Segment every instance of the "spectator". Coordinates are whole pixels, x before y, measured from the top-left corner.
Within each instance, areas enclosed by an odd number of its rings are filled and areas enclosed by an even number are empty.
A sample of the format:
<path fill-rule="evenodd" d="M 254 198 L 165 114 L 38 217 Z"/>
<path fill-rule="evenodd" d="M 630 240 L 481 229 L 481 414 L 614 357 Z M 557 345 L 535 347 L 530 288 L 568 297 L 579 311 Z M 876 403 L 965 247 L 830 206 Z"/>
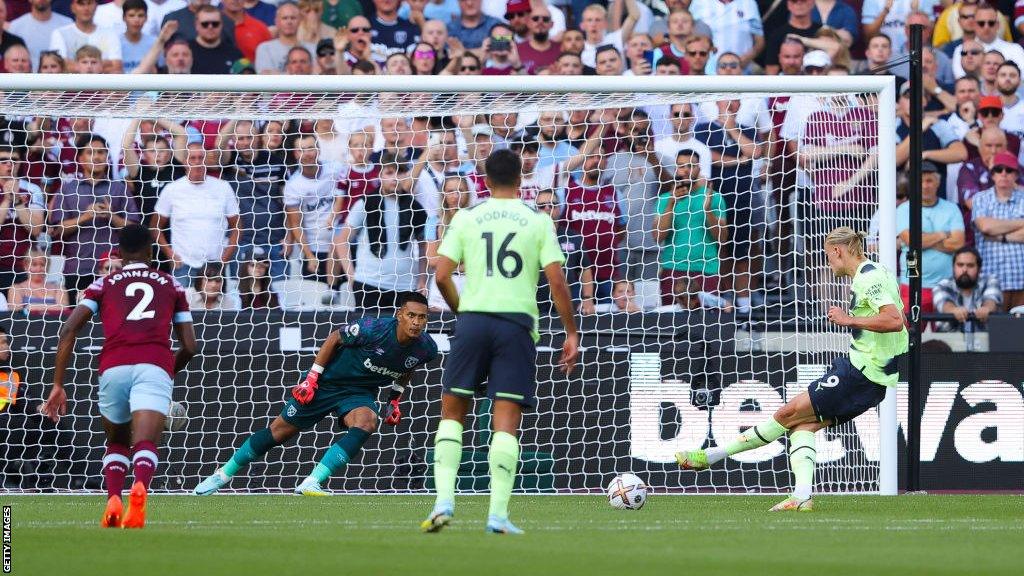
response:
<path fill-rule="evenodd" d="M 950 126 L 959 139 L 964 139 L 978 120 L 978 109 L 980 102 L 980 82 L 975 76 L 966 76 L 957 80 L 954 85 L 954 91 L 955 107 L 954 111 L 940 118 Z M 968 157 L 972 157 L 969 150 Z"/>
<path fill-rule="evenodd" d="M 609 173 L 625 218 L 625 237 L 621 247 L 623 251 L 621 261 L 625 266 L 625 277 L 630 280 L 658 280 L 658 246 L 649 233 L 653 228 L 657 201 L 663 185 L 671 180 L 673 174 L 662 169 L 662 161 L 655 148 L 651 130 L 651 121 L 643 111 L 635 109 L 622 112 L 616 123 L 616 136 L 620 143 L 619 149 L 608 156 L 605 171 Z"/>
<path fill-rule="evenodd" d="M 668 159 L 665 163 L 669 165 L 681 150 L 692 150 L 698 155 L 701 174 L 711 175 L 712 152 L 705 144 L 694 137 L 693 129 L 696 119 L 693 105 L 688 103 L 671 105 L 669 112 L 673 133 L 665 137 L 655 139 L 655 150 L 664 158 Z"/>
<path fill-rule="evenodd" d="M 690 70 L 686 55 L 686 41 L 692 34 L 697 33 L 710 39 L 711 31 L 704 23 L 695 24 L 694 19 L 690 12 L 684 8 L 680 7 L 671 12 L 667 18 L 667 38 L 655 51 L 653 58 L 655 63 L 661 62 L 662 58 L 668 58 L 677 62 L 682 74 L 689 74 Z"/>
<path fill-rule="evenodd" d="M 23 266 L 27 273 L 27 279 L 11 287 L 7 294 L 7 302 L 10 310 L 31 313 L 60 313 L 68 303 L 67 295 L 58 284 L 47 282 L 47 264 L 48 260 L 46 254 L 36 249 L 30 249 L 23 257 Z"/>
<path fill-rule="evenodd" d="M 532 8 L 527 25 L 528 31 L 527 37 L 517 44 L 517 49 L 523 66 L 527 74 L 532 75 L 546 73 L 548 69 L 554 66 L 561 52 L 560 46 L 552 41 L 550 34 L 552 23 L 551 13 L 546 4 L 538 2 Z"/>
<path fill-rule="evenodd" d="M 103 64 L 103 70 L 109 73 L 119 73 L 123 71 L 120 39 L 115 31 L 97 26 L 93 19 L 96 11 L 96 0 L 73 0 L 71 9 L 75 17 L 75 22 L 56 29 L 51 33 L 50 48 L 56 51 L 65 59 L 74 56 L 78 49 L 85 45 L 91 45 L 97 47 L 102 52 Z"/>
<path fill-rule="evenodd" d="M 391 75 L 412 75 L 412 65 L 410 60 L 406 54 L 398 52 L 388 55 L 384 68 L 384 74 Z"/>
<path fill-rule="evenodd" d="M 507 75 L 518 74 L 523 71 L 523 66 L 519 58 L 512 31 L 503 25 L 497 25 L 492 28 L 490 36 L 484 41 L 483 48 L 486 59 L 484 63 L 483 75 Z"/>
<path fill-rule="evenodd" d="M 200 143 L 190 143 L 187 148 L 185 176 L 165 186 L 156 203 L 151 228 L 157 232 L 159 245 L 164 256 L 173 263 L 173 275 L 187 288 L 207 263 L 230 262 L 239 245 L 239 206 L 237 197 L 226 182 L 208 174 L 207 153 Z M 162 230 L 170 228 L 171 240 L 169 244 Z"/>
<path fill-rule="evenodd" d="M 632 35 L 641 13 L 636 0 L 623 0 L 628 14 L 621 25 L 617 22 L 609 22 L 609 13 L 601 4 L 591 4 L 583 10 L 582 19 L 579 24 L 579 29 L 583 32 L 585 43 L 581 53 L 582 62 L 587 66 L 596 67 L 597 49 L 606 46 L 612 46 L 621 54 L 624 49 L 625 44 Z"/>
<path fill-rule="evenodd" d="M 458 39 L 466 49 L 476 49 L 481 47 L 484 40 L 488 37 L 493 26 L 502 23 L 498 19 L 484 14 L 481 8 L 482 0 L 459 0 L 460 16 L 448 23 L 448 32 L 451 37 Z"/>
<path fill-rule="evenodd" d="M 815 0 L 811 16 L 814 23 L 824 25 L 836 31 L 842 39 L 844 45 L 849 48 L 860 38 L 861 30 L 857 11 L 849 4 L 843 0 Z"/>
<path fill-rule="evenodd" d="M 537 194 L 542 190 L 551 190 L 554 185 L 554 164 L 538 169 L 538 157 L 539 143 L 534 139 L 527 137 L 527 139 L 512 144 L 511 148 L 519 153 L 522 161 L 523 168 L 520 189 L 520 198 L 529 205 L 534 206 L 536 201 Z"/>
<path fill-rule="evenodd" d="M 3 52 L 2 67 L 5 72 L 10 73 L 32 73 L 32 65 L 30 53 L 24 45 L 15 44 L 10 46 Z"/>
<path fill-rule="evenodd" d="M 672 303 L 654 308 L 653 313 L 674 313 L 704 309 L 716 309 L 731 314 L 734 310 L 733 305 L 726 299 L 714 293 L 702 290 L 697 279 L 690 277 L 676 278 L 672 285 Z"/>
<path fill-rule="evenodd" d="M 690 23 L 685 35 L 689 35 L 695 31 L 710 36 L 712 30 L 705 24 L 701 22 L 696 22 L 690 13 L 688 8 L 692 0 L 667 0 L 665 4 L 667 9 L 664 16 L 656 15 L 654 18 L 648 31 L 657 45 L 670 41 L 668 37 L 672 34 L 671 30 L 672 26 L 672 14 L 683 12 L 689 15 L 689 19 Z"/>
<path fill-rule="evenodd" d="M 363 9 L 361 3 L 357 0 L 323 0 L 323 22 L 337 29 L 340 29 L 349 25 L 350 21 L 354 16 L 363 15 Z"/>
<path fill-rule="evenodd" d="M 937 196 L 941 180 L 937 165 L 925 160 L 921 167 L 922 178 L 921 183 L 922 224 L 921 250 L 922 313 L 934 313 L 932 290 L 948 274 L 953 262 L 952 254 L 964 246 L 965 239 L 963 219 L 958 206 Z M 898 206 L 896 210 L 896 227 L 900 248 L 900 288 L 905 310 L 910 308 L 908 270 L 906 262 L 907 248 L 910 243 L 910 202 Z"/>
<path fill-rule="evenodd" d="M 272 289 L 272 283 L 269 274 L 271 263 L 262 249 L 256 247 L 251 257 L 243 262 L 239 276 L 238 289 L 241 309 L 274 309 L 280 307 L 277 295 Z"/>
<path fill-rule="evenodd" d="M 298 34 L 299 42 L 312 44 L 316 45 L 322 38 L 332 38 L 336 33 L 337 29 L 322 21 L 324 0 L 299 0 L 298 5 L 301 15 Z"/>
<path fill-rule="evenodd" d="M 1002 63 L 997 71 L 996 86 L 1003 104 L 1003 118 L 999 126 L 1008 131 L 1018 133 L 1024 132 L 1024 101 L 1018 96 L 1017 92 L 1021 84 L 1021 77 L 1020 68 L 1012 61 Z"/>
<path fill-rule="evenodd" d="M 110 251 L 117 243 L 117 231 L 129 222 L 139 222 L 139 216 L 135 201 L 129 196 L 125 182 L 112 179 L 107 142 L 102 137 L 89 133 L 80 135 L 75 141 L 77 174 L 65 176 L 51 202 L 49 236 L 55 240 L 63 240 L 65 261 L 63 273 L 65 286 L 70 301 L 76 301 L 78 292 L 85 289 L 92 281 L 98 255 Z"/>
<path fill-rule="evenodd" d="M 690 75 L 707 75 L 708 63 L 715 51 L 715 46 L 712 41 L 711 37 L 698 34 L 694 34 L 684 41 L 686 66 L 688 66 Z"/>
<path fill-rule="evenodd" d="M 545 212 L 552 218 L 559 243 L 565 257 L 564 269 L 573 302 L 579 302 L 578 309 L 582 314 L 592 314 L 595 310 L 595 292 L 593 268 L 581 235 L 569 226 L 569 221 L 563 218 L 561 206 L 553 190 L 547 189 L 538 192 L 536 196 L 536 207 L 538 211 Z M 551 314 L 555 308 L 546 279 L 542 273 L 539 283 L 537 301 L 546 314 Z"/>
<path fill-rule="evenodd" d="M 279 74 L 283 72 L 287 63 L 289 52 L 293 47 L 302 46 L 306 48 L 310 54 L 315 53 L 315 44 L 305 43 L 300 42 L 297 35 L 300 18 L 300 13 L 297 5 L 289 0 L 281 3 L 278 7 L 275 18 L 275 26 L 277 33 L 277 37 L 259 44 L 256 51 L 255 66 L 258 73 L 263 74 Z"/>
<path fill-rule="evenodd" d="M 183 166 L 186 155 L 187 136 L 186 131 L 181 125 L 169 120 L 163 119 L 154 122 L 146 121 L 149 130 L 139 130 L 144 121 L 137 119 L 132 121 L 125 133 L 122 143 L 126 180 L 132 190 L 136 204 L 139 208 L 143 222 L 150 223 L 155 212 L 155 206 L 162 190 L 166 185 L 182 177 L 185 171 Z M 142 131 L 141 154 L 136 149 L 136 140 Z"/>
<path fill-rule="evenodd" d="M 923 131 L 922 140 L 922 160 L 929 160 L 937 164 L 944 179 L 947 164 L 962 162 L 967 159 L 967 150 L 963 143 L 957 138 L 954 130 L 944 121 L 933 115 L 925 115 L 922 124 Z M 898 116 L 896 158 L 897 166 L 903 166 L 909 158 L 909 144 L 910 84 L 908 83 L 903 86 L 897 108 Z"/>
<path fill-rule="evenodd" d="M 980 4 L 975 12 L 976 40 L 982 45 L 986 52 L 997 51 L 1007 60 L 1015 62 L 1019 67 L 1024 66 L 1024 49 L 1019 45 L 999 37 L 999 14 L 997 9 L 987 4 Z M 953 67 L 954 73 L 958 73 L 963 68 L 957 66 L 957 56 L 955 52 L 953 60 Z M 925 9 L 923 3 L 921 8 Z"/>
<path fill-rule="evenodd" d="M 603 45 L 597 50 L 596 57 L 596 64 L 595 68 L 598 75 L 611 76 L 622 76 L 624 65 L 620 51 L 611 45 Z"/>
<path fill-rule="evenodd" d="M 211 262 L 204 265 L 200 274 L 195 280 L 195 286 L 186 288 L 186 296 L 188 301 L 189 309 L 193 311 L 234 311 L 242 309 L 241 303 L 237 294 L 226 294 L 224 290 L 224 265 L 219 262 Z"/>
<path fill-rule="evenodd" d="M 585 41 L 583 33 L 580 31 L 575 29 L 571 29 L 562 34 L 559 46 L 562 52 L 569 52 L 577 54 L 581 54 L 585 46 Z"/>
<path fill-rule="evenodd" d="M 957 185 L 957 200 L 964 217 L 966 232 L 966 240 L 968 245 L 974 245 L 974 232 L 971 224 L 971 210 L 975 196 L 981 191 L 990 188 L 992 179 L 990 169 L 996 154 L 1007 152 L 1016 157 L 1020 146 L 1019 138 L 1000 129 L 996 124 L 982 129 L 979 143 L 970 160 L 963 163 L 958 174 Z M 1011 142 L 1017 148 L 1011 149 L 1007 142 Z M 1017 184 L 1022 184 L 1020 176 Z"/>
<path fill-rule="evenodd" d="M 721 51 L 738 54 L 745 69 L 764 49 L 765 42 L 760 12 L 756 0 L 736 0 L 729 2 L 718 0 L 694 0 L 689 8 L 694 18 L 707 24 L 712 30 L 713 44 Z"/>
<path fill-rule="evenodd" d="M 373 0 L 373 4 L 376 10 L 376 15 L 370 25 L 373 30 L 372 43 L 373 55 L 375 62 L 382 63 L 392 54 L 406 51 L 420 41 L 420 31 L 418 27 L 407 20 L 398 16 L 398 10 L 399 0 Z"/>
<path fill-rule="evenodd" d="M 451 174 L 444 177 L 444 181 L 439 192 L 441 197 L 440 208 L 437 213 L 428 213 L 426 218 L 424 235 L 429 269 L 433 270 L 436 266 L 437 250 L 443 237 L 452 220 L 457 212 L 470 206 L 472 196 L 467 180 L 456 174 Z M 432 281 L 431 288 L 432 292 L 436 290 L 436 286 Z"/>
<path fill-rule="evenodd" d="M 574 52 L 562 52 L 557 59 L 556 64 L 557 70 L 555 74 L 567 76 L 576 76 L 584 74 L 585 68 L 579 54 Z"/>
<path fill-rule="evenodd" d="M 145 56 L 149 52 L 156 40 L 154 36 L 143 33 L 148 17 L 148 6 L 144 0 L 124 0 L 121 7 L 121 20 L 125 30 L 120 36 L 123 70 L 129 72 L 133 71 L 140 66 Z M 116 4 L 112 3 L 104 6 L 111 6 Z"/>
<path fill-rule="evenodd" d="M 8 32 L 24 39 L 33 63 L 38 63 L 42 53 L 50 48 L 51 36 L 55 30 L 73 23 L 71 19 L 66 16 L 52 12 L 52 0 L 30 0 L 31 11 L 11 21 L 8 27 Z M 34 67 L 38 72 L 38 65 Z"/>
<path fill-rule="evenodd" d="M 1002 99 L 997 96 L 984 96 L 978 99 L 977 119 L 974 124 L 964 136 L 963 140 L 967 150 L 969 159 L 977 157 L 982 146 L 981 142 L 984 132 L 990 128 L 995 129 L 1003 135 L 1003 149 L 1017 156 L 1020 151 L 1020 137 L 1015 134 L 1009 133 L 1000 126 L 1004 118 L 1003 103 Z"/>
<path fill-rule="evenodd" d="M 974 3 L 955 2 L 952 6 L 947 7 L 937 20 L 932 40 L 934 46 L 943 50 L 952 60 L 955 54 L 965 42 L 976 40 L 976 29 L 975 16 L 978 5 Z M 959 33 L 953 33 L 952 27 L 947 26 L 947 22 L 952 22 Z M 1004 16 L 1000 14 L 1000 21 Z"/>
<path fill-rule="evenodd" d="M 926 74 L 934 76 L 940 85 L 949 86 L 959 76 L 954 75 L 950 59 L 944 52 L 931 46 L 931 37 L 933 21 L 930 12 L 912 11 L 907 17 L 905 27 L 905 37 L 909 38 L 910 25 L 919 25 L 923 27 L 922 35 L 923 49 L 930 56 L 931 60 L 927 66 Z M 904 63 L 895 68 L 896 76 L 910 77 L 910 70 L 909 63 Z M 906 43 L 902 51 L 893 51 L 898 56 L 908 55 L 909 47 Z"/>
<path fill-rule="evenodd" d="M 334 43 L 337 53 L 344 56 L 344 62 L 353 67 L 360 60 L 376 63 L 374 59 L 372 40 L 372 28 L 369 21 L 366 17 L 359 15 L 351 18 L 347 28 L 348 33 L 343 39 L 340 32 Z M 337 66 L 339 72 L 343 73 L 344 67 L 340 59 Z"/>
<path fill-rule="evenodd" d="M 16 45 L 25 45 L 24 39 L 8 31 L 7 16 L 7 10 L 4 0 L 0 0 L 0 23 L 4 24 L 0 28 L 0 55 L 4 55 L 10 47 Z M 9 72 L 11 71 L 0 69 L 0 72 Z"/>
<path fill-rule="evenodd" d="M 189 42 L 180 36 L 173 38 L 167 42 L 164 48 L 164 57 L 165 65 L 157 72 L 168 74 L 191 74 L 194 58 Z"/>
<path fill-rule="evenodd" d="M 247 13 L 260 21 L 269 27 L 275 25 L 275 5 L 259 0 L 243 0 L 243 5 Z M 280 2 L 274 2 L 279 8 Z"/>
<path fill-rule="evenodd" d="M 934 0 L 865 0 L 861 12 L 864 38 L 870 38 L 879 33 L 885 33 L 892 42 L 893 53 L 904 53 L 907 40 L 905 25 L 911 13 L 918 10 L 930 15 L 933 10 Z"/>
<path fill-rule="evenodd" d="M 865 51 L 865 60 L 861 61 L 860 65 L 856 66 L 852 72 L 855 74 L 863 75 L 870 74 L 872 70 L 878 69 L 886 66 L 888 62 L 893 57 L 892 44 L 891 39 L 883 33 L 879 33 L 869 39 Z M 907 79 L 897 74 L 891 68 L 885 71 L 885 74 L 896 76 L 897 91 Z"/>
<path fill-rule="evenodd" d="M 960 64 L 963 76 L 971 76 L 980 78 L 984 61 L 985 52 L 983 46 L 975 39 L 969 39 L 963 41 L 959 48 L 955 51 L 954 56 L 960 56 Z M 961 74 L 954 67 L 953 74 L 957 76 Z"/>
<path fill-rule="evenodd" d="M 272 39 L 272 35 L 267 24 L 247 13 L 244 8 L 242 0 L 221 0 L 220 4 L 225 20 L 230 20 L 234 26 L 234 31 L 233 43 L 247 60 L 255 60 L 257 48 L 262 43 Z M 323 5 L 329 5 L 326 0 Z"/>
<path fill-rule="evenodd" d="M 436 73 L 438 61 L 438 56 L 433 46 L 425 42 L 422 42 L 416 45 L 415 49 L 412 53 L 413 72 L 417 75 L 432 75 Z"/>
<path fill-rule="evenodd" d="M 1017 158 L 1008 153 L 1003 152 L 995 155 L 991 169 L 994 186 L 976 195 L 972 205 L 972 215 L 978 252 L 989 265 L 989 270 L 999 279 L 1003 292 L 1004 312 L 1024 304 L 1024 250 L 1024 190 L 1017 183 L 1020 169 Z"/>
<path fill-rule="evenodd" d="M 492 141 L 494 142 L 494 149 L 509 148 L 514 142 L 518 142 L 522 140 L 524 136 L 524 131 L 517 129 L 518 119 L 518 114 L 514 112 L 496 112 L 488 115 L 488 122 L 492 129 L 493 133 Z"/>
<path fill-rule="evenodd" d="M 261 261 L 269 262 L 269 274 L 274 281 L 283 280 L 286 274 L 287 262 L 285 248 L 287 232 L 282 191 L 286 174 L 286 153 L 280 149 L 268 149 L 265 139 L 260 138 L 254 122 L 250 120 L 237 120 L 225 124 L 221 129 L 217 147 L 221 152 L 222 179 L 230 184 L 238 200 L 240 217 L 239 258 L 242 262 L 251 261 L 257 253 L 262 254 Z"/>
<path fill-rule="evenodd" d="M 13 285 L 21 280 L 26 271 L 23 266 L 22 256 L 28 251 L 33 241 L 42 231 L 45 224 L 46 206 L 45 196 L 38 186 L 19 176 L 21 150 L 6 145 L 0 147 L 0 230 L 0 293 L 4 293 Z"/>
<path fill-rule="evenodd" d="M 642 308 L 636 303 L 636 299 L 635 288 L 633 282 L 629 280 L 618 280 L 613 285 L 611 302 L 599 304 L 595 306 L 594 313 L 628 313 L 643 312 Z"/>
<path fill-rule="evenodd" d="M 424 164 L 415 183 L 414 194 L 419 204 L 429 217 L 437 214 L 440 208 L 441 190 L 447 175 L 458 172 L 460 163 L 455 130 L 439 130 L 431 133 L 424 156 L 421 160 Z"/>
<path fill-rule="evenodd" d="M 779 72 L 778 54 L 782 43 L 791 36 L 799 36 L 809 38 L 813 38 L 822 24 L 813 22 L 812 12 L 816 7 L 813 0 L 787 0 L 786 4 L 789 16 L 785 26 L 770 32 L 767 36 L 767 41 L 765 49 L 765 74 L 774 75 Z"/>
<path fill-rule="evenodd" d="M 983 57 L 979 76 L 982 82 L 982 95 L 992 95 L 999 96 L 999 91 L 997 85 L 997 77 L 999 68 L 1006 60 L 1000 52 L 996 51 L 987 51 Z"/>
<path fill-rule="evenodd" d="M 336 290 L 341 284 L 332 253 L 332 230 L 334 223 L 330 221 L 332 217 L 340 166 L 321 162 L 319 149 L 315 137 L 311 135 L 300 134 L 291 145 L 291 153 L 297 168 L 284 184 L 284 207 L 288 229 L 292 240 L 299 248 L 304 259 L 303 276 L 308 279 L 326 283 Z"/>
<path fill-rule="evenodd" d="M 429 45 L 434 49 L 437 60 L 435 68 L 438 72 L 446 67 L 450 59 L 449 40 L 447 28 L 445 21 L 439 20 L 427 20 L 421 27 L 421 40 Z"/>
<path fill-rule="evenodd" d="M 652 231 L 655 241 L 662 246 L 660 258 L 662 305 L 673 304 L 675 281 L 680 278 L 694 278 L 701 289 L 711 292 L 717 291 L 720 266 L 718 252 L 728 239 L 728 234 L 724 198 L 709 187 L 701 173 L 699 156 L 694 150 L 681 149 L 676 156 L 676 176 L 672 190 L 660 194 L 657 209 L 657 217 Z"/>
<path fill-rule="evenodd" d="M 313 60 L 312 53 L 303 45 L 293 47 L 288 50 L 285 67 L 285 74 L 290 75 L 311 75 L 313 72 Z M 297 101 L 308 102 L 312 103 L 316 97 L 306 94 L 290 100 Z"/>
<path fill-rule="evenodd" d="M 381 119 L 380 126 L 383 145 L 380 150 L 375 150 L 370 162 L 380 165 L 382 156 L 387 153 L 399 159 L 399 162 L 406 163 L 412 161 L 415 152 L 411 145 L 412 132 L 408 123 L 404 118 L 388 117 Z"/>
<path fill-rule="evenodd" d="M 379 192 L 379 176 L 380 166 L 371 161 L 373 143 L 375 136 L 375 131 L 370 127 L 353 132 L 349 137 L 347 171 L 343 173 L 338 183 L 339 192 L 336 197 L 331 220 L 333 225 L 338 226 L 346 220 L 349 209 L 355 201 L 367 194 Z"/>
<path fill-rule="evenodd" d="M 102 52 L 97 48 L 90 45 L 84 45 L 77 50 L 74 57 L 75 65 L 75 72 L 83 74 L 103 74 Z"/>
<path fill-rule="evenodd" d="M 367 195 L 354 204 L 340 233 L 335 239 L 335 246 L 358 307 L 371 312 L 394 308 L 399 292 L 410 290 L 426 290 L 426 257 L 425 234 L 426 214 L 409 190 L 411 184 L 407 166 L 394 156 L 386 154 L 381 158 L 380 193 Z M 350 244 L 353 240 L 357 243 L 355 264 L 350 255 Z"/>
<path fill-rule="evenodd" d="M 233 37 L 226 41 L 221 33 L 224 17 L 218 9 L 209 5 L 199 6 L 194 17 L 197 28 L 196 38 L 191 41 L 190 45 L 193 55 L 192 74 L 229 74 L 235 61 L 242 58 L 242 54 L 233 43 Z"/>
<path fill-rule="evenodd" d="M 973 327 L 979 331 L 986 329 L 985 325 L 990 314 L 1001 310 L 1003 306 L 1002 295 L 998 278 L 991 274 L 982 274 L 982 257 L 974 247 L 966 246 L 957 250 L 953 256 L 952 276 L 942 279 L 935 288 L 933 294 L 935 308 L 941 313 L 952 314 L 957 319 L 953 322 L 940 322 L 935 325 L 936 330 L 944 332 L 960 329 L 969 321 L 969 314 L 974 314 L 977 324 Z"/>
<path fill-rule="evenodd" d="M 196 39 L 198 32 L 196 21 L 200 8 L 211 4 L 211 0 L 187 0 L 187 5 L 180 9 L 168 12 L 162 21 L 161 26 L 169 21 L 178 21 L 178 32 L 188 41 L 192 41 Z M 219 32 L 225 42 L 232 45 L 235 33 L 233 19 L 223 19 Z M 290 1 L 286 3 L 295 7 Z M 282 2 L 281 6 L 287 4 Z"/>
<path fill-rule="evenodd" d="M 473 205 L 490 196 L 486 181 L 486 159 L 494 149 L 493 140 L 494 132 L 488 124 L 474 124 L 465 135 L 468 147 L 469 159 L 464 170 L 465 176 L 470 183 L 474 198 Z"/>
<path fill-rule="evenodd" d="M 403 2 L 398 12 L 399 16 L 406 19 L 422 28 L 425 22 L 429 20 L 435 20 L 445 23 L 458 19 L 460 14 L 459 4 L 457 0 L 414 0 L 410 2 Z"/>
<path fill-rule="evenodd" d="M 647 76 L 653 74 L 654 70 L 653 49 L 653 43 L 649 35 L 641 33 L 635 33 L 626 43 L 625 61 L 627 70 L 624 75 Z"/>
<path fill-rule="evenodd" d="M 332 39 L 328 38 L 319 41 L 316 46 L 316 68 L 320 75 L 333 75 L 340 74 L 336 64 L 340 61 L 348 65 L 344 57 L 339 58 Z M 348 73 L 351 73 L 350 64 Z"/>

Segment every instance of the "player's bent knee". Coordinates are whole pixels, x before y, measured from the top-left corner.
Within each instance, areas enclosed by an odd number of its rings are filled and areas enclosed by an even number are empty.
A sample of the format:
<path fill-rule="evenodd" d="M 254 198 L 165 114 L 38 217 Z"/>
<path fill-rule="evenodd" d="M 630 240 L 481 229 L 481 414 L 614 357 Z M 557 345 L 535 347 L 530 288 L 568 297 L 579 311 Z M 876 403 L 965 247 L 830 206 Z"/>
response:
<path fill-rule="evenodd" d="M 346 419 L 349 428 L 359 428 L 371 434 L 376 431 L 378 423 L 377 415 L 371 410 L 367 408 L 361 408 L 351 412 Z"/>
<path fill-rule="evenodd" d="M 270 428 L 271 434 L 276 444 L 281 444 L 288 441 L 300 432 L 299 428 L 279 417 L 271 423 Z"/>

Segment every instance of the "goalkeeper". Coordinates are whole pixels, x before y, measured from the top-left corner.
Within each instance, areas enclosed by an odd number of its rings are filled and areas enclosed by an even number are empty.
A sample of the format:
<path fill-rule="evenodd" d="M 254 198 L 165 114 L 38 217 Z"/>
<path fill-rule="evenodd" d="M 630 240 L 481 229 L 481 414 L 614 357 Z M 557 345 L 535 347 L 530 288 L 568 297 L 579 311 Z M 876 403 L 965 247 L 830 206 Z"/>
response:
<path fill-rule="evenodd" d="M 310 475 L 295 488 L 295 493 L 318 496 L 328 495 L 321 485 L 331 476 L 338 473 L 356 457 L 364 444 L 377 427 L 377 389 L 391 384 L 391 393 L 386 407 L 384 423 L 394 426 L 400 422 L 399 400 L 416 367 L 429 363 L 438 355 L 437 345 L 424 331 L 427 321 L 428 307 L 426 298 L 415 291 L 399 294 L 397 317 L 385 318 L 364 317 L 331 333 L 316 355 L 314 363 L 301 383 L 294 388 L 280 415 L 266 428 L 251 435 L 227 463 L 195 488 L 195 495 L 209 495 L 226 485 L 241 469 L 273 448 L 314 426 L 330 413 L 335 413 L 347 430 L 329 449 Z"/>
<path fill-rule="evenodd" d="M 853 276 L 849 313 L 836 305 L 828 309 L 828 320 L 837 325 L 849 328 L 852 336 L 849 356 L 835 359 L 829 371 L 777 411 L 772 419 L 749 429 L 728 445 L 676 454 L 676 459 L 683 469 L 701 470 L 740 452 L 765 446 L 785 434 L 790 435 L 789 459 L 796 480 L 792 495 L 773 507 L 772 511 L 809 511 L 813 509 L 812 493 L 814 470 L 816 462 L 815 433 L 823 428 L 847 422 L 879 404 L 886 394 L 887 388 L 896 385 L 898 358 L 908 351 L 908 333 L 905 326 L 903 306 L 895 276 L 882 266 L 867 259 L 863 247 L 863 235 L 848 227 L 834 229 L 825 239 L 825 248 L 829 267 L 837 277 Z"/>

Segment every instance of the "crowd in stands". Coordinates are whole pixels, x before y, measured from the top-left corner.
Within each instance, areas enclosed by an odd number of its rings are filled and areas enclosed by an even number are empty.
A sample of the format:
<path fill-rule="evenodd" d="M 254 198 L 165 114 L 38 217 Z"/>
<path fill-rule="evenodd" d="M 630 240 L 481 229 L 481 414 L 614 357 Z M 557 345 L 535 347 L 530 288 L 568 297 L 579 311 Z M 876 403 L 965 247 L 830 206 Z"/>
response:
<path fill-rule="evenodd" d="M 429 292 L 433 308 L 444 309 L 431 278 L 439 244 L 454 214 L 488 198 L 483 161 L 493 149 L 511 148 L 523 155 L 523 200 L 553 216 L 574 296 L 581 314 L 708 308 L 743 314 L 766 304 L 767 293 L 799 282 L 800 255 L 820 249 L 824 222 L 868 227 L 871 206 L 877 205 L 878 108 L 873 96 L 781 96 L 610 109 L 387 118 L 361 123 L 343 114 L 314 121 L 203 120 L 10 117 L 0 118 L 0 294 L 10 309 L 49 314 L 73 303 L 93 280 L 121 265 L 115 250 L 117 228 L 142 221 L 153 229 L 156 261 L 188 287 L 190 304 L 200 310 L 328 306 L 387 309 L 404 289 Z M 15 73 L 378 75 L 863 75 L 908 52 L 909 25 L 925 25 L 923 169 L 925 310 L 953 313 L 959 322 L 1024 305 L 1024 179 L 1021 174 L 1024 109 L 1021 69 L 1024 65 L 1024 3 L 931 0 L 534 0 L 159 0 L 0 0 L 0 71 Z M 899 203 L 905 202 L 911 101 L 906 64 L 888 69 L 897 82 L 896 159 L 900 172 Z M 909 242 L 909 206 L 897 209 L 898 244 Z M 279 94 L 283 108 L 303 106 L 293 95 Z M 901 259 L 901 280 L 907 295 L 906 261 Z"/>

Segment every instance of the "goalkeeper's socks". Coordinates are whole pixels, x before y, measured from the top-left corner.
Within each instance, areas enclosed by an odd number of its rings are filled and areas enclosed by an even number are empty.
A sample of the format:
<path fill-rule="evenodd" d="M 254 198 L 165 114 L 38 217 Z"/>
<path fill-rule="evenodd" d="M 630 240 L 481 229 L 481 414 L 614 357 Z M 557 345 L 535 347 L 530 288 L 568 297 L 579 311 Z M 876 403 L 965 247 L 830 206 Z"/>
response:
<path fill-rule="evenodd" d="M 713 464 L 725 459 L 727 456 L 731 456 L 741 452 L 761 447 L 771 443 L 785 434 L 788 430 L 773 419 L 769 420 L 747 430 L 733 441 L 725 445 L 705 450 L 709 464 Z"/>
<path fill-rule="evenodd" d="M 450 507 L 454 501 L 455 488 L 462 455 L 462 439 L 463 425 L 455 420 L 443 419 L 439 424 L 435 438 L 434 469 L 435 486 L 437 493 L 435 508 L 442 507 Z"/>
<path fill-rule="evenodd" d="M 805 500 L 811 497 L 816 460 L 815 435 L 812 431 L 799 430 L 790 434 L 790 446 L 789 455 L 791 468 L 794 474 L 795 482 L 793 496 L 800 500 Z"/>
<path fill-rule="evenodd" d="M 265 428 L 256 432 L 250 436 L 240 448 L 236 451 L 232 457 L 221 469 L 225 476 L 229 478 L 233 477 L 239 470 L 258 458 L 262 457 L 267 452 L 277 444 L 273 437 L 269 428 Z"/>
<path fill-rule="evenodd" d="M 132 462 L 135 481 L 142 483 L 144 487 L 148 490 L 151 480 L 155 473 L 158 462 L 157 447 L 153 442 L 144 440 L 134 444 Z"/>
<path fill-rule="evenodd" d="M 316 466 L 310 476 L 322 485 L 331 476 L 339 472 L 351 461 L 357 456 L 363 445 L 369 437 L 370 433 L 360 428 L 355 427 L 348 430 L 339 441 L 335 442 Z"/>
<path fill-rule="evenodd" d="M 493 434 L 488 457 L 491 482 L 489 516 L 504 519 L 508 519 L 508 507 L 515 480 L 517 466 L 519 458 L 519 446 L 516 436 L 500 431 Z"/>
<path fill-rule="evenodd" d="M 108 443 L 106 447 L 106 451 L 102 461 L 102 467 L 108 498 L 112 496 L 121 498 L 130 464 L 129 453 L 129 448 L 125 445 L 114 443 Z"/>

